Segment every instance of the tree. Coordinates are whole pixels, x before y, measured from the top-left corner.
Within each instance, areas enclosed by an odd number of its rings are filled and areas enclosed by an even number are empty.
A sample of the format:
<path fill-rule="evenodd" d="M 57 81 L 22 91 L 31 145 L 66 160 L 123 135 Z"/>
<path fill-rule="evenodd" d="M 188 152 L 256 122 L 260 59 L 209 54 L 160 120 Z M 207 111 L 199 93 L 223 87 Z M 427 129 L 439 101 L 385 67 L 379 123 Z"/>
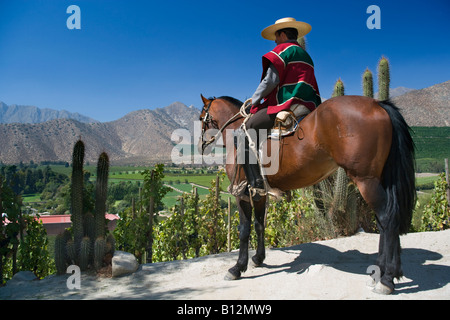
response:
<path fill-rule="evenodd" d="M 442 173 L 437 181 L 435 181 L 435 190 L 431 198 L 426 206 L 425 205 L 424 212 L 422 218 L 422 223 L 421 227 L 419 231 L 435 231 L 444 230 L 450 228 L 450 209 L 446 194 L 448 187 L 447 183 L 445 179 L 444 173 Z"/>
<path fill-rule="evenodd" d="M 46 232 L 41 223 L 38 222 L 34 216 L 24 215 L 21 213 L 22 203 L 20 196 L 15 194 L 4 178 L 0 175 L 0 213 L 2 214 L 0 218 L 0 285 L 3 284 L 3 280 L 11 278 L 15 273 L 21 270 L 32 270 L 38 277 L 43 278 L 53 271 L 47 248 L 48 241 L 46 236 Z M 5 219 L 8 219 L 9 223 L 5 224 Z"/>
<path fill-rule="evenodd" d="M 147 212 L 148 226 L 146 234 L 147 241 L 147 245 L 145 250 L 147 254 L 147 262 L 152 262 L 153 233 L 153 224 L 154 220 L 157 222 L 155 212 L 159 208 L 164 206 L 162 200 L 166 194 L 170 191 L 170 188 L 164 186 L 163 180 L 164 176 L 164 164 L 157 164 L 153 170 L 148 169 L 143 172 L 144 180 L 143 190 L 144 200 L 145 207 L 147 208 Z"/>

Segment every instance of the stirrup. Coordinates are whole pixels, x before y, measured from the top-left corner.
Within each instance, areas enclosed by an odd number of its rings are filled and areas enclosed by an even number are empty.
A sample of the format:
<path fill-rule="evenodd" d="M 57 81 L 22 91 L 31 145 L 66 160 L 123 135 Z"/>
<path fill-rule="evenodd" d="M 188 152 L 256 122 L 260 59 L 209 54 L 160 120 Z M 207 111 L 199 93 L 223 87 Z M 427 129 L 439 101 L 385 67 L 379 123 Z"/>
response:
<path fill-rule="evenodd" d="M 265 194 L 267 194 L 265 189 L 258 188 L 254 188 L 250 186 L 249 187 L 249 193 L 253 198 L 256 195 L 260 195 L 262 197 L 267 195 Z"/>
<path fill-rule="evenodd" d="M 261 198 L 266 196 L 267 194 L 265 189 L 257 188 L 253 188 L 249 183 L 248 187 L 249 197 L 251 206 L 253 207 L 254 205 L 253 201 L 255 197 L 257 198 L 256 200 L 257 202 L 261 200 Z"/>

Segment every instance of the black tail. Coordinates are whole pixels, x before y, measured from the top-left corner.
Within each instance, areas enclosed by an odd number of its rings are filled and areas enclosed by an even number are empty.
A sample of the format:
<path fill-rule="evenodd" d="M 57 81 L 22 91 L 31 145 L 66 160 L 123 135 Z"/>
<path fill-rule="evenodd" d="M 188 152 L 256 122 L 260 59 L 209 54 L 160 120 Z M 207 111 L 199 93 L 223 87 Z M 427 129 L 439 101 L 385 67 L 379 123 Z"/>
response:
<path fill-rule="evenodd" d="M 387 195 L 387 213 L 396 215 L 393 220 L 399 223 L 399 230 L 401 235 L 408 232 L 411 224 L 412 214 L 416 201 L 415 176 L 415 147 L 410 133 L 410 129 L 399 110 L 391 101 L 387 100 L 379 103 L 382 108 L 387 112 L 391 120 L 393 129 L 391 150 L 383 170 L 382 184 L 386 191 Z"/>

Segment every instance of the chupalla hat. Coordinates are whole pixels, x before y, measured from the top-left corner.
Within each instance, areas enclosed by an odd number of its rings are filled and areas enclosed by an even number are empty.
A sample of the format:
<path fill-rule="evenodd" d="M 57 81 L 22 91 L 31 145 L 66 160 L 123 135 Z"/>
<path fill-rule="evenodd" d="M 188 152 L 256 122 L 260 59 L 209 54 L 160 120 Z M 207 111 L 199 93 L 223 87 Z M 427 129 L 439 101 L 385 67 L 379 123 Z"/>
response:
<path fill-rule="evenodd" d="M 275 32 L 279 30 L 286 28 L 293 28 L 297 29 L 299 38 L 302 37 L 311 31 L 311 25 L 305 22 L 297 21 L 293 18 L 287 17 L 289 18 L 283 18 L 278 20 L 272 25 L 265 28 L 261 33 L 262 37 L 268 40 L 276 40 Z"/>

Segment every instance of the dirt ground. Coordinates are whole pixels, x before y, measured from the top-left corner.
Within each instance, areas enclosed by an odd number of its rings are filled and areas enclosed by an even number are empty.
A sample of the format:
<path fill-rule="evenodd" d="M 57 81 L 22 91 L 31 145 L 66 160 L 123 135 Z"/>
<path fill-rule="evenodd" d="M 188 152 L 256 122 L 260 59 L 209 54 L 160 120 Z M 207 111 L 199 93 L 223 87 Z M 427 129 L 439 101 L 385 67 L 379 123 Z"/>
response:
<path fill-rule="evenodd" d="M 80 289 L 68 289 L 66 284 L 69 274 L 60 276 L 50 276 L 42 280 L 26 281 L 11 281 L 5 286 L 0 288 L 0 299 L 187 299 L 237 300 L 242 299 L 274 300 L 281 299 L 384 299 L 388 300 L 411 299 L 450 299 L 450 230 L 438 232 L 413 233 L 401 237 L 404 276 L 396 285 L 396 290 L 392 295 L 384 296 L 374 293 L 367 285 L 371 279 L 365 270 L 376 261 L 379 235 L 374 234 L 360 233 L 351 237 L 308 243 L 281 249 L 267 249 L 266 260 L 262 267 L 256 268 L 250 266 L 241 279 L 236 281 L 225 281 L 224 277 L 228 269 L 236 263 L 237 252 L 226 253 L 189 260 L 141 265 L 136 273 L 118 278 L 107 278 L 84 274 L 81 275 Z"/>

